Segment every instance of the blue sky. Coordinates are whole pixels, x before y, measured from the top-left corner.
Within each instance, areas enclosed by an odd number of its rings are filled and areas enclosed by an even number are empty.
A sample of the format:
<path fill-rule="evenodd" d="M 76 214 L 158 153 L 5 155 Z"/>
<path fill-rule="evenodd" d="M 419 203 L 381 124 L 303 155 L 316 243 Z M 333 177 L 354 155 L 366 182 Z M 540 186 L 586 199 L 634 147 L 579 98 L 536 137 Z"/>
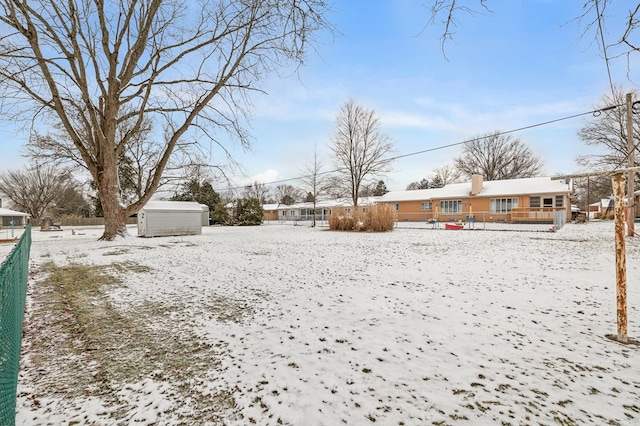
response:
<path fill-rule="evenodd" d="M 431 0 L 336 0 L 329 18 L 336 28 L 335 35 L 323 34 L 316 54 L 310 56 L 298 75 L 273 77 L 263 81 L 268 95 L 254 96 L 251 126 L 254 148 L 245 152 L 236 145 L 231 151 L 244 170 L 244 176 L 238 175 L 238 182 L 257 179 L 266 182 L 299 176 L 304 165 L 310 162 L 315 148 L 331 169 L 329 145 L 339 107 L 350 98 L 377 113 L 384 132 L 395 142 L 395 155 L 402 155 L 459 142 L 488 132 L 509 130 L 592 110 L 610 89 L 605 64 L 596 45 L 592 43 L 593 33 L 581 38 L 582 30 L 574 19 L 582 14 L 582 1 L 550 0 L 489 1 L 493 12 L 474 16 L 462 15 L 453 40 L 446 45 L 447 58 L 443 57 L 439 39 L 441 26 L 428 26 L 429 12 L 423 5 Z M 589 149 L 575 136 L 586 118 L 577 118 L 513 134 L 544 160 L 546 174 L 577 172 L 575 157 Z M 435 168 L 451 164 L 463 147 L 457 146 L 400 159 L 394 163 L 394 172 L 383 178 L 391 190 L 404 189 L 407 184 L 429 175 Z M 19 154 L 28 137 L 24 132 L 13 130 L 12 123 L 0 122 L 0 169 L 24 164 Z M 610 9 L 611 21 L 607 42 L 613 42 L 621 33 L 620 19 L 628 12 L 618 0 L 619 10 Z M 611 63 L 615 83 L 631 88 L 637 87 L 627 78 L 627 62 L 621 58 Z M 222 158 L 212 158 L 211 163 L 220 163 Z"/>
<path fill-rule="evenodd" d="M 580 2 L 557 0 L 519 0 L 491 2 L 493 12 L 474 16 L 462 15 L 453 41 L 446 45 L 447 59 L 442 55 L 439 39 L 441 27 L 426 26 L 429 16 L 423 1 L 341 1 L 335 3 L 332 19 L 339 31 L 334 40 L 327 40 L 301 71 L 300 78 L 272 80 L 268 84 L 269 95 L 257 100 L 253 125 L 255 140 L 254 150 L 239 157 L 251 177 L 285 179 L 298 176 L 301 165 L 311 160 L 314 147 L 330 161 L 329 141 L 334 129 L 336 115 L 341 105 L 351 98 L 378 114 L 384 132 L 394 140 L 397 154 L 402 155 L 463 141 L 474 136 L 497 130 L 509 130 L 592 110 L 610 89 L 605 63 L 592 40 L 594 34 L 581 38 L 582 31 L 575 19 L 583 13 Z M 544 160 L 546 174 L 576 172 L 575 157 L 589 149 L 575 136 L 585 119 L 578 118 L 514 134 Z M 394 190 L 404 189 L 408 183 L 429 175 L 436 168 L 448 164 L 462 151 L 458 146 L 400 159 L 394 163 L 394 172 L 384 178 L 388 188 Z M 612 61 L 614 82 L 629 88 L 635 87 L 627 78 L 626 60 Z M 608 36 L 614 41 L 621 28 L 618 24 Z M 626 9 L 608 11 L 623 18 Z"/>

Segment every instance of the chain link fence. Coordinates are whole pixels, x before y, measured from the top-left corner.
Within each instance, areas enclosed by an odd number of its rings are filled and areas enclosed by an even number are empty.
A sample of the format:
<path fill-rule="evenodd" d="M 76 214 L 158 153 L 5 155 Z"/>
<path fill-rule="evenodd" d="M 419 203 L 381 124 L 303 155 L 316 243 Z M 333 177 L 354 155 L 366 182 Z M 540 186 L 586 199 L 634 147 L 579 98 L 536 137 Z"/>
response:
<path fill-rule="evenodd" d="M 0 267 L 0 425 L 6 425 L 11 426 L 15 425 L 15 417 L 17 384 L 20 356 L 23 320 L 28 276 L 28 270 L 31 241 L 31 229 L 29 225 L 16 245 Z"/>

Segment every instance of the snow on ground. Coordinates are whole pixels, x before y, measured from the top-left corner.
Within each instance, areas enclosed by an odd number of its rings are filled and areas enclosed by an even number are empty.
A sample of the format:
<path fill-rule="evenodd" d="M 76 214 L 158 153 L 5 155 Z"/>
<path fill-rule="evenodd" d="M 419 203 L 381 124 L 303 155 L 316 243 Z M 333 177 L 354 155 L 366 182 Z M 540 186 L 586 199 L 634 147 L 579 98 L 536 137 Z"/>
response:
<path fill-rule="evenodd" d="M 52 382 L 70 366 L 39 363 L 29 352 L 30 340 L 47 327 L 34 325 L 42 271 L 30 281 L 23 360 L 18 391 L 18 425 L 89 424 L 361 425 L 484 424 L 605 424 L 640 425 L 640 347 L 613 342 L 604 336 L 616 333 L 616 301 L 613 222 L 567 225 L 558 232 L 530 232 L 541 228 L 523 227 L 511 232 L 434 230 L 429 227 L 400 228 L 386 234 L 340 233 L 300 226 L 270 224 L 259 227 L 210 227 L 197 236 L 142 239 L 134 236 L 112 242 L 96 241 L 102 229 L 90 228 L 52 233 L 33 231 L 31 270 L 38 271 L 44 263 L 100 265 L 129 261 L 147 267 L 127 274 L 125 282 L 108 290 L 108 300 L 122 312 L 144 312 L 144 306 L 165 307 L 163 316 L 143 313 L 147 333 L 192 334 L 210 350 L 211 361 L 183 386 L 172 380 L 173 371 L 153 371 L 134 383 L 110 380 L 104 394 L 49 391 Z M 627 238 L 629 337 L 640 339 L 640 238 Z M 218 412 L 207 421 L 194 421 L 207 405 Z"/>

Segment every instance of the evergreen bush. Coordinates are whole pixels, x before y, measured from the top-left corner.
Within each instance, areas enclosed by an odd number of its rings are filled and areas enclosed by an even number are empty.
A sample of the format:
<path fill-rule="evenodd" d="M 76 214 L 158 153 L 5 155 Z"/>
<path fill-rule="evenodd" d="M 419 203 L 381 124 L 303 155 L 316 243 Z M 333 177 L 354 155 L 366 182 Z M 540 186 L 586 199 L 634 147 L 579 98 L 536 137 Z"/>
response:
<path fill-rule="evenodd" d="M 253 226 L 262 224 L 264 215 L 264 211 L 260 202 L 257 198 L 243 198 L 238 200 L 237 199 L 233 223 L 240 226 Z"/>

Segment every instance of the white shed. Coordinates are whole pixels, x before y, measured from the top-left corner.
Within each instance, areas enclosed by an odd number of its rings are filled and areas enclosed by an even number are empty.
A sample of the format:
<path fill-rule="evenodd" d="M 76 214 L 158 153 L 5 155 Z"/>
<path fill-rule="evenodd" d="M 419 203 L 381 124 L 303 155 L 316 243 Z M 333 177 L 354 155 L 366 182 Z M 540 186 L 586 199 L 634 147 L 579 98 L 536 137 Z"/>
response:
<path fill-rule="evenodd" d="M 202 226 L 209 226 L 210 224 L 210 210 L 208 205 L 204 204 L 200 204 L 200 205 L 202 209 Z"/>
<path fill-rule="evenodd" d="M 142 237 L 193 235 L 202 234 L 202 222 L 203 210 L 200 204 L 196 202 L 170 201 L 149 201 L 138 213 L 138 235 Z"/>

